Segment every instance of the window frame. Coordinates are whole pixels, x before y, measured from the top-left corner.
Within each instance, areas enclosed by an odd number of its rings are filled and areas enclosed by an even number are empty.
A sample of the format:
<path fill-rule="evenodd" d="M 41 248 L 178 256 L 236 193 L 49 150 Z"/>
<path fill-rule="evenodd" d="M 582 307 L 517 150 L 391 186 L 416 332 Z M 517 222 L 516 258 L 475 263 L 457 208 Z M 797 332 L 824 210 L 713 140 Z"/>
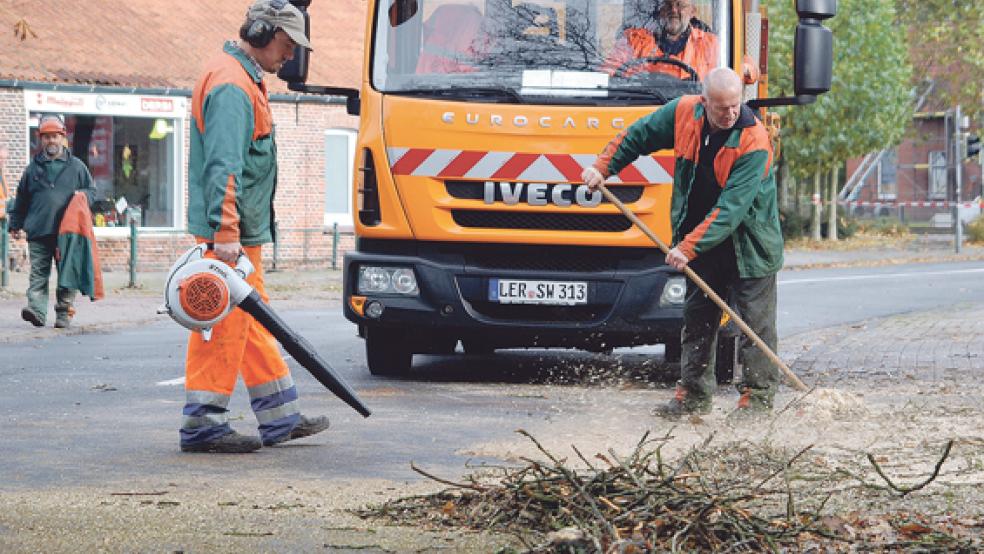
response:
<path fill-rule="evenodd" d="M 329 128 L 323 132 L 324 169 L 323 174 L 324 184 L 323 223 L 326 228 L 330 228 L 337 224 L 340 229 L 351 229 L 354 225 L 352 210 L 352 200 L 356 143 L 358 131 L 354 129 L 345 127 Z M 327 167 L 328 161 L 327 151 L 328 147 L 328 137 L 339 137 L 347 137 L 346 165 L 345 178 L 346 182 L 345 207 L 345 212 L 329 212 L 326 204 L 329 190 L 328 171 Z"/>

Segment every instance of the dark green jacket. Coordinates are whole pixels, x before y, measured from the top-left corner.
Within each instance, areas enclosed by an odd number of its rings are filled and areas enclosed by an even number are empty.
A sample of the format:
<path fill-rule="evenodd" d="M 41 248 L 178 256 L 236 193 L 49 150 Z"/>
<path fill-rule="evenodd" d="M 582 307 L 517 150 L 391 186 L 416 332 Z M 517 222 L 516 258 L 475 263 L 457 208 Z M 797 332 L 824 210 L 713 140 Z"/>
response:
<path fill-rule="evenodd" d="M 263 244 L 272 240 L 273 204 L 277 175 L 276 150 L 267 92 L 262 80 L 262 75 L 244 53 L 228 42 L 222 54 L 207 64 L 206 69 L 193 90 L 191 137 L 189 167 L 189 195 L 188 226 L 191 233 L 210 241 L 225 242 L 238 241 L 245 246 Z"/>
<path fill-rule="evenodd" d="M 783 242 L 779 222 L 774 171 L 772 165 L 772 148 L 766 129 L 747 106 L 742 105 L 742 112 L 729 137 L 715 157 L 713 165 L 717 182 L 722 189 L 716 204 L 697 227 L 685 236 L 681 236 L 681 228 L 687 213 L 688 198 L 695 177 L 704 118 L 704 108 L 699 96 L 682 96 L 636 122 L 610 142 L 594 165 L 606 177 L 617 173 L 641 155 L 673 147 L 675 160 L 671 213 L 674 245 L 691 260 L 732 236 L 741 278 L 758 278 L 776 273 L 783 266 Z"/>
<path fill-rule="evenodd" d="M 42 152 L 35 157 L 25 170 L 17 188 L 16 201 L 10 213 L 10 230 L 23 230 L 27 233 L 28 241 L 56 235 L 65 209 L 76 191 L 83 191 L 91 205 L 95 190 L 89 170 L 81 160 L 73 156 L 67 149 L 63 149 L 63 155 L 52 161 Z M 53 180 L 48 176 L 57 173 L 48 169 L 53 165 L 63 165 Z"/>

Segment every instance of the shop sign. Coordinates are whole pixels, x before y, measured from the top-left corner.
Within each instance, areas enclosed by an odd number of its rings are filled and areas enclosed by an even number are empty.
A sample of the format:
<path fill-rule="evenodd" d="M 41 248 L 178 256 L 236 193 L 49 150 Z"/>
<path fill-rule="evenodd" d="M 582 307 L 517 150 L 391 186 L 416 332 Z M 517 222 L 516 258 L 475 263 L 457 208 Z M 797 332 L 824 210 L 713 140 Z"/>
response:
<path fill-rule="evenodd" d="M 165 117 L 182 118 L 186 116 L 187 98 L 181 97 L 142 95 L 136 94 L 111 94 L 29 90 L 25 89 L 25 104 L 28 112 L 53 112 L 58 113 L 147 117 Z"/>

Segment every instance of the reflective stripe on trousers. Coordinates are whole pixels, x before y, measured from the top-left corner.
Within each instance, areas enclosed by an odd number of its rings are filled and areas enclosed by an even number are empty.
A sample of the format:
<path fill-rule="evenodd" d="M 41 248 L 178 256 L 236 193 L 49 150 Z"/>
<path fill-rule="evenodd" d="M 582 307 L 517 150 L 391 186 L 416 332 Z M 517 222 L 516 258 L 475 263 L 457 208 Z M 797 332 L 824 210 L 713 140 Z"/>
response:
<path fill-rule="evenodd" d="M 261 440 L 274 441 L 290 432 L 298 422 L 297 392 L 287 365 L 281 356 L 276 339 L 251 316 L 242 310 L 234 309 L 224 320 L 214 327 L 210 341 L 203 341 L 200 333 L 192 332 L 189 340 L 186 361 L 186 402 L 182 427 L 180 434 L 182 443 L 186 444 L 212 440 L 231 431 L 226 418 L 228 403 L 240 373 L 250 394 L 251 406 L 258 420 Z M 246 281 L 258 292 L 264 301 L 269 300 L 264 288 L 260 246 L 248 246 L 243 248 L 256 270 Z"/>

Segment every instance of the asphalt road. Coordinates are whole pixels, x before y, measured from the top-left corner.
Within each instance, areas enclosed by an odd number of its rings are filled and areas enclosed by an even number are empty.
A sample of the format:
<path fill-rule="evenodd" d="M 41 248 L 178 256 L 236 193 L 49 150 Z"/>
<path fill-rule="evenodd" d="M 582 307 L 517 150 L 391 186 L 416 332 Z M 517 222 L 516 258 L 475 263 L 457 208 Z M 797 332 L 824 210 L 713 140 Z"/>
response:
<path fill-rule="evenodd" d="M 366 420 L 331 395 L 294 363 L 303 411 L 330 414 L 334 428 L 324 435 L 249 456 L 248 463 L 231 463 L 228 456 L 184 456 L 177 449 L 177 433 L 183 401 L 182 372 L 186 332 L 169 321 L 103 334 L 80 334 L 3 345 L 3 362 L 0 368 L 0 412 L 6 425 L 0 446 L 0 490 L 41 489 L 140 479 L 149 476 L 162 480 L 196 477 L 249 479 L 250 475 L 288 479 L 382 478 L 400 481 L 420 478 L 409 467 L 410 460 L 444 475 L 459 475 L 466 461 L 483 462 L 482 455 L 458 450 L 464 445 L 501 440 L 532 421 L 564 417 L 564 410 L 576 411 L 588 403 L 641 402 L 635 393 L 646 393 L 643 386 L 596 387 L 611 373 L 647 373 L 658 365 L 658 348 L 618 350 L 614 357 L 576 352 L 508 351 L 485 357 L 453 356 L 417 358 L 412 379 L 396 380 L 373 378 L 364 367 L 362 343 L 335 303 L 280 314 L 337 368 L 375 412 Z M 780 275 L 780 336 L 887 315 L 962 304 L 984 298 L 984 262 L 854 269 L 822 269 L 785 272 Z M 238 389 L 230 406 L 233 427 L 251 433 L 255 424 L 243 389 Z"/>

